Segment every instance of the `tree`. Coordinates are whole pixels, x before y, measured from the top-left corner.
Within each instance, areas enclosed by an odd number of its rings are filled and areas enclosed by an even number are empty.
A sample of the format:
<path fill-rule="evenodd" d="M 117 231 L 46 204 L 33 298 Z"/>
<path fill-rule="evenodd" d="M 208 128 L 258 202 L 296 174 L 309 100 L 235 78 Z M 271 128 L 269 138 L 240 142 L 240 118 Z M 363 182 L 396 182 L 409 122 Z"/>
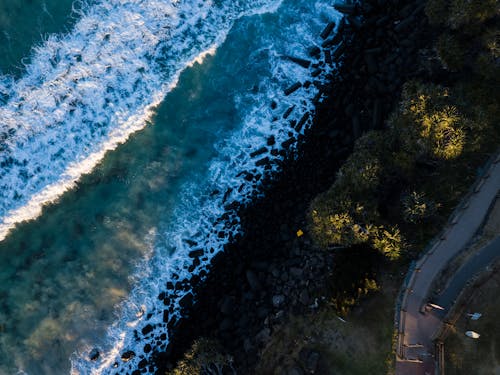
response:
<path fill-rule="evenodd" d="M 458 111 L 456 107 L 450 104 L 449 93 L 447 89 L 441 86 L 416 82 L 411 82 L 405 85 L 403 92 L 403 99 L 399 110 L 389 120 L 391 131 L 395 133 L 404 151 L 412 155 L 415 161 L 420 158 L 426 159 L 447 160 L 456 158 L 461 154 L 465 141 L 464 125 L 467 121 Z"/>

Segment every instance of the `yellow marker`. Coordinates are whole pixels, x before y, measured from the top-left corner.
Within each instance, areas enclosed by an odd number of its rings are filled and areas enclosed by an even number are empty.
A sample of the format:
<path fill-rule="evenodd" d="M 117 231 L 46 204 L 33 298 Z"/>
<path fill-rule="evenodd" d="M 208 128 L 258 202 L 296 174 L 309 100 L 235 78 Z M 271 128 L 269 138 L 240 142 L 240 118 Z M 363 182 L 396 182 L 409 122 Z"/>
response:
<path fill-rule="evenodd" d="M 300 228 L 296 233 L 298 238 L 299 237 L 300 237 L 304 235 L 304 233 Z"/>

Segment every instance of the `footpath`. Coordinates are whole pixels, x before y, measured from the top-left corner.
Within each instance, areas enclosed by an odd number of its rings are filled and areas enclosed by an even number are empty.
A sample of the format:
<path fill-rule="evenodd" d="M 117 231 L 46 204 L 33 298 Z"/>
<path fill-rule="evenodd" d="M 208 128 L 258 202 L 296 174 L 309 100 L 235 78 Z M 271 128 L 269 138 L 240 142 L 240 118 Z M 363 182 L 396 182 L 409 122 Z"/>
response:
<path fill-rule="evenodd" d="M 500 153 L 495 158 L 490 160 L 485 172 L 477 181 L 473 188 L 454 212 L 443 231 L 420 259 L 410 267 L 405 283 L 404 289 L 397 306 L 395 325 L 398 333 L 396 351 L 396 375 L 435 375 L 435 345 L 433 339 L 443 323 L 443 314 L 441 310 L 426 308 L 427 304 L 434 302 L 428 300 L 433 282 L 440 273 L 457 254 L 468 244 L 480 227 L 488 213 L 489 208 L 499 192 L 500 184 Z M 473 275 L 460 274 L 459 279 L 466 283 L 467 276 L 472 277 Z M 471 267 L 469 272 L 473 272 L 478 267 Z"/>

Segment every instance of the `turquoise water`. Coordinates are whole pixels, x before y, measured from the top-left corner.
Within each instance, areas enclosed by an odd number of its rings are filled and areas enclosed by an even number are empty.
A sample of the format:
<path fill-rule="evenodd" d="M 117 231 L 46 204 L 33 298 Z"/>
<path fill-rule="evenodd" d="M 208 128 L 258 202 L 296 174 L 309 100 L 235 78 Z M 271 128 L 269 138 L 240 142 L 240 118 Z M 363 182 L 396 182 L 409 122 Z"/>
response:
<path fill-rule="evenodd" d="M 33 0 L 29 1 L 13 0 L 3 0 L 0 3 L 0 71 L 18 76 L 22 73 L 24 64 L 29 64 L 29 57 L 31 48 L 35 45 L 41 44 L 48 34 L 53 33 L 59 33 L 69 30 L 74 22 L 77 12 L 83 7 L 77 2 L 73 4 L 73 0 Z"/>
<path fill-rule="evenodd" d="M 32 63 L 17 80 L 4 83 L 6 96 L 0 128 L 9 134 L 0 157 L 4 162 L 0 176 L 0 224 L 4 223 L 4 239 L 0 243 L 0 374 L 12 374 L 19 370 L 31 374 L 114 373 L 113 362 L 132 370 L 140 358 L 144 342 L 154 338 L 145 336 L 142 343 L 135 342 L 133 331 L 147 323 L 153 324 L 156 332 L 164 332 L 163 303 L 156 298 L 174 274 L 184 277 L 203 268 L 239 228 L 233 212 L 228 221 L 217 221 L 231 201 L 245 202 L 260 187 L 258 179 L 245 179 L 244 170 L 256 175 L 276 172 L 277 165 L 256 165 L 261 157 L 278 158 L 282 142 L 301 133 L 290 126 L 288 120 L 297 120 L 313 108 L 311 102 L 317 91 L 312 85 L 286 97 L 282 91 L 296 81 L 307 81 L 312 71 L 290 62 L 284 55 L 308 58 L 307 49 L 322 42 L 317 37 L 326 23 L 338 17 L 326 1 L 292 0 L 249 2 L 109 1 L 90 9 L 79 22 L 68 17 L 70 6 L 62 3 L 50 12 L 56 31 L 77 25 L 68 38 L 53 38 L 40 47 Z M 25 32 L 12 47 L 19 55 L 2 60 L 3 72 L 13 69 L 21 55 L 27 56 L 34 35 Z M 207 251 L 200 266 L 189 270 L 189 239 Z M 121 351 L 134 350 L 138 355 L 126 364 L 119 360 Z M 101 354 L 97 362 L 88 361 L 88 352 L 97 347 Z M 171 311 L 177 311 L 180 294 L 172 296 Z M 286 122 L 281 116 L 291 105 L 296 107 Z M 250 153 L 267 146 L 266 152 L 255 159 Z M 79 98 L 77 104 L 67 104 L 65 97 Z M 46 127 L 39 127 L 38 114 L 46 121 Z M 71 60 L 60 51 L 75 51 Z M 122 20 L 132 24 L 120 30 Z M 31 111 L 18 110 L 20 104 Z M 49 203 L 42 211 L 36 207 Z M 270 137 L 276 140 L 269 146 Z"/>

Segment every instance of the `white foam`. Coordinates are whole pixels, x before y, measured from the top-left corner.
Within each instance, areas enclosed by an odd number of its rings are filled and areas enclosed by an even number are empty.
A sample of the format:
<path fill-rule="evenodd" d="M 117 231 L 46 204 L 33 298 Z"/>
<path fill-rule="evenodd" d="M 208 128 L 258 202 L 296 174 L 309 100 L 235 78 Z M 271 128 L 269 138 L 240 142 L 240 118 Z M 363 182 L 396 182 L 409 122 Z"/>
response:
<path fill-rule="evenodd" d="M 319 91 L 315 86 L 303 87 L 289 96 L 284 96 L 284 88 L 297 81 L 304 82 L 311 79 L 311 71 L 282 58 L 287 54 L 306 58 L 307 48 L 321 42 L 317 36 L 327 21 L 339 18 L 339 14 L 333 11 L 326 0 L 318 0 L 303 10 L 299 5 L 289 4 L 286 10 L 290 14 L 300 14 L 300 19 L 290 23 L 284 17 L 281 35 L 262 36 L 262 48 L 254 52 L 247 63 L 251 65 L 253 59 L 268 59 L 271 74 L 258 84 L 258 92 L 242 94 L 236 99 L 243 121 L 240 127 L 218 145 L 218 157 L 211 161 L 208 173 L 208 180 L 205 185 L 186 184 L 174 214 L 173 224 L 156 237 L 153 257 L 138 267 L 148 274 L 137 276 L 136 286 L 128 299 L 121 308 L 121 318 L 109 329 L 107 342 L 102 349 L 101 358 L 95 364 L 87 361 L 89 348 L 84 348 L 72 361 L 72 374 L 106 374 L 133 371 L 142 359 L 149 360 L 152 353 L 146 354 L 142 349 L 147 342 L 152 345 L 153 351 L 166 349 L 155 344 L 162 333 L 167 333 L 167 339 L 162 345 L 168 344 L 167 323 L 163 321 L 163 310 L 170 309 L 168 322 L 181 315 L 179 302 L 188 291 L 171 291 L 168 295 L 171 304 L 167 306 L 156 297 L 164 290 L 167 281 L 190 279 L 192 275 L 207 269 L 211 260 L 240 231 L 239 219 L 232 203 L 246 204 L 261 191 L 261 180 L 247 180 L 246 171 L 255 176 L 259 174 L 268 176 L 280 169 L 277 162 L 282 156 L 270 154 L 271 149 L 282 150 L 281 143 L 293 137 L 298 138 L 311 124 L 310 118 L 299 131 L 290 126 L 290 121 L 298 122 L 306 112 L 314 112 L 312 100 Z M 188 254 L 194 248 L 205 250 L 200 264 L 190 271 L 192 260 Z M 251 156 L 252 152 L 265 145 L 272 135 L 276 144 L 265 153 L 256 157 Z M 125 363 L 119 358 L 123 352 L 133 350 L 136 356 Z M 153 331 L 144 336 L 139 332 L 147 324 L 152 324 Z M 257 166 L 255 162 L 267 156 L 270 162 L 267 166 Z M 287 119 L 283 119 L 282 114 L 292 106 L 296 107 Z M 274 111 L 269 105 L 273 99 L 278 104 Z M 327 69 L 316 80 L 324 81 Z M 138 310 L 146 313 L 137 314 Z"/>
<path fill-rule="evenodd" d="M 67 36 L 52 36 L 34 50 L 31 64 L 26 67 L 26 74 L 16 82 L 7 77 L 0 77 L 0 94 L 7 97 L 0 110 L 0 241 L 17 222 L 38 217 L 44 204 L 55 201 L 63 192 L 72 187 L 81 175 L 87 173 L 103 158 L 104 154 L 126 140 L 132 133 L 144 127 L 157 105 L 175 85 L 182 70 L 211 53 L 225 38 L 234 20 L 242 16 L 276 9 L 281 0 L 260 0 L 246 3 L 239 1 L 220 2 L 197 0 L 192 1 L 170 0 L 108 0 L 83 8 L 81 18 Z"/>

